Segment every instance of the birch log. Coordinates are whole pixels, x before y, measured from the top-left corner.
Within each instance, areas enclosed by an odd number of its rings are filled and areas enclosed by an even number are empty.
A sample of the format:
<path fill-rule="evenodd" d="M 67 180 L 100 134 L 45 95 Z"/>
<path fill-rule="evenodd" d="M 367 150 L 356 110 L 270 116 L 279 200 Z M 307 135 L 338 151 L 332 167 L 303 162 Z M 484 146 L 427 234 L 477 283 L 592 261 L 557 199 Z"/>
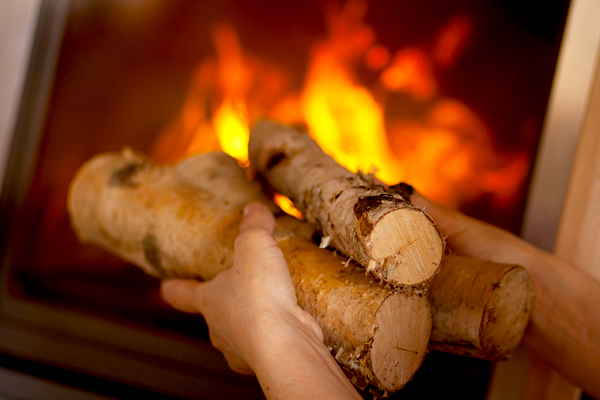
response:
<path fill-rule="evenodd" d="M 494 361 L 506 360 L 521 341 L 530 318 L 533 291 L 531 281 L 525 268 L 519 265 L 498 263 L 454 254 L 446 254 L 442 260 L 440 271 L 432 280 L 426 292 L 432 307 L 432 333 L 428 349 Z M 307 224 L 289 216 L 285 221 L 286 227 L 297 235 L 310 239 L 314 238 L 315 230 L 311 230 Z"/>
<path fill-rule="evenodd" d="M 413 206 L 399 193 L 387 190 L 362 174 L 353 174 L 335 162 L 333 158 L 325 154 L 309 136 L 270 121 L 261 121 L 254 126 L 250 134 L 249 153 L 251 167 L 264 177 L 273 189 L 289 197 L 309 222 L 322 232 L 323 236 L 331 237 L 331 245 L 352 258 L 365 267 L 368 273 L 387 283 L 401 287 L 427 284 L 438 271 L 444 251 L 444 242 L 434 222 L 419 208 Z"/>
<path fill-rule="evenodd" d="M 451 254 L 444 256 L 440 272 L 432 281 L 428 290 L 428 296 L 432 304 L 433 326 L 429 349 L 485 359 L 491 361 L 505 360 L 520 342 L 530 319 L 532 295 L 531 281 L 524 267 L 518 265 L 497 263 Z"/>
<path fill-rule="evenodd" d="M 194 277 L 208 280 L 232 265 L 233 243 L 239 232 L 243 206 L 251 201 L 259 200 L 269 204 L 262 194 L 259 185 L 246 179 L 244 172 L 233 159 L 223 153 L 212 153 L 189 158 L 172 167 L 157 167 L 143 157 L 126 150 L 120 154 L 113 153 L 96 156 L 80 169 L 70 187 L 68 206 L 72 224 L 81 241 L 97 245 L 136 265 L 155 277 Z M 299 305 L 313 315 L 323 330 L 326 344 L 354 384 L 362 388 L 371 385 L 389 393 L 401 389 L 412 377 L 424 359 L 431 330 L 431 314 L 429 303 L 425 296 L 388 289 L 370 280 L 356 264 L 278 227 L 275 237 L 286 258 L 296 289 Z"/>

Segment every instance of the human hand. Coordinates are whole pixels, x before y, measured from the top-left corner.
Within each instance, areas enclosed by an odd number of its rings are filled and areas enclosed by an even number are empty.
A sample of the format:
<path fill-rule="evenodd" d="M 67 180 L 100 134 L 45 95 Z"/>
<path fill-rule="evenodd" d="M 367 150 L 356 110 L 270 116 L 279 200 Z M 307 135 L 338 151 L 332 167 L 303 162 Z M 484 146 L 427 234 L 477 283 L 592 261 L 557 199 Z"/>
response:
<path fill-rule="evenodd" d="M 437 205 L 415 192 L 411 197 L 412 203 L 423 208 L 435 221 L 443 235 L 447 236 L 448 246 L 456 253 L 493 261 L 519 264 L 526 268 L 531 279 L 534 293 L 531 319 L 523 339 L 523 345 L 532 351 L 567 378 L 583 388 L 587 392 L 600 399 L 600 324 L 600 283 L 590 275 L 563 260 L 528 243 L 513 234 L 460 213 Z"/>
<path fill-rule="evenodd" d="M 161 294 L 165 301 L 177 309 L 186 312 L 202 314 L 208 324 L 211 343 L 223 353 L 230 367 L 238 373 L 253 374 L 257 343 L 268 341 L 270 335 L 289 334 L 290 330 L 303 330 L 323 341 L 322 330 L 313 318 L 298 306 L 295 290 L 283 254 L 272 237 L 275 221 L 270 211 L 263 204 L 251 203 L 244 210 L 244 217 L 240 226 L 240 234 L 235 242 L 233 267 L 222 272 L 212 281 L 200 282 L 194 280 L 174 279 L 164 280 L 161 284 Z"/>
<path fill-rule="evenodd" d="M 502 229 L 465 215 L 457 211 L 443 207 L 429 200 L 415 191 L 411 196 L 411 202 L 420 207 L 436 222 L 450 249 L 458 254 L 504 263 L 516 263 L 528 268 L 533 264 L 540 265 L 540 259 L 548 260 L 551 256 L 513 234 Z"/>

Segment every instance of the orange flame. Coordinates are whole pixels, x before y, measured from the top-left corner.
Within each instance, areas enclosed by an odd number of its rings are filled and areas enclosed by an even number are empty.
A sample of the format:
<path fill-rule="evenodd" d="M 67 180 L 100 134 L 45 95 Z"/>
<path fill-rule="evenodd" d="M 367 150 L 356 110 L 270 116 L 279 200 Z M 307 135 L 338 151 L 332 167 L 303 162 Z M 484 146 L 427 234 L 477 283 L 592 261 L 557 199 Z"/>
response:
<path fill-rule="evenodd" d="M 160 162 L 171 162 L 193 153 L 221 149 L 239 160 L 242 164 L 247 163 L 247 147 L 249 127 L 260 118 L 269 118 L 285 123 L 306 125 L 310 134 L 324 150 L 351 171 L 375 172 L 378 179 L 390 185 L 406 180 L 427 196 L 446 205 L 457 208 L 466 203 L 490 195 L 499 206 L 509 203 L 526 176 L 530 161 L 525 152 L 500 152 L 495 148 L 490 130 L 478 115 L 461 102 L 444 96 L 439 92 L 436 70 L 449 68 L 458 58 L 472 34 L 472 23 L 468 16 L 456 16 L 441 28 L 430 48 L 402 48 L 393 54 L 385 47 L 377 43 L 374 30 L 363 22 L 368 5 L 362 0 L 348 0 L 341 9 L 330 9 L 327 15 L 329 36 L 313 47 L 302 89 L 299 93 L 291 90 L 289 83 L 292 79 L 279 68 L 244 52 L 234 27 L 224 24 L 214 27 L 212 36 L 216 53 L 202 62 L 192 83 L 191 90 L 179 116 L 157 141 L 153 157 Z M 379 82 L 368 88 L 357 76 L 357 66 L 362 64 L 379 73 Z M 293 215 L 298 211 L 282 205 Z"/>
<path fill-rule="evenodd" d="M 454 63 L 462 51 L 468 40 L 472 32 L 472 24 L 471 19 L 464 15 L 460 15 L 453 18 L 440 30 L 431 53 L 431 57 L 435 64 L 442 68 L 448 68 Z"/>
<path fill-rule="evenodd" d="M 410 93 L 416 100 L 424 101 L 432 97 L 437 91 L 437 84 L 435 80 L 430 62 L 425 52 L 417 49 L 405 49 L 398 52 L 395 56 L 391 64 L 381 73 L 381 83 L 390 91 L 403 92 Z"/>
<path fill-rule="evenodd" d="M 291 200 L 287 197 L 278 193 L 274 193 L 274 201 L 284 212 L 301 220 L 303 220 L 303 214 L 296 208 Z"/>
<path fill-rule="evenodd" d="M 353 73 L 353 66 L 374 44 L 374 35 L 371 28 L 361 23 L 366 9 L 363 2 L 349 1 L 338 15 L 329 15 L 331 37 L 316 47 L 313 53 L 301 99 L 304 117 L 309 127 L 309 132 L 325 152 L 331 155 L 341 164 L 352 171 L 376 171 L 378 178 L 387 183 L 400 181 L 403 177 L 403 164 L 393 154 L 387 142 L 382 105 L 377 101 L 371 91 L 362 85 Z"/>
<path fill-rule="evenodd" d="M 217 52 L 218 61 L 219 85 L 224 99 L 215 114 L 213 119 L 215 130 L 223 151 L 243 163 L 247 162 L 247 147 L 249 136 L 249 125 L 247 113 L 246 99 L 255 79 L 253 68 L 245 58 L 235 30 L 229 25 L 224 24 L 213 28 L 213 38 Z"/>

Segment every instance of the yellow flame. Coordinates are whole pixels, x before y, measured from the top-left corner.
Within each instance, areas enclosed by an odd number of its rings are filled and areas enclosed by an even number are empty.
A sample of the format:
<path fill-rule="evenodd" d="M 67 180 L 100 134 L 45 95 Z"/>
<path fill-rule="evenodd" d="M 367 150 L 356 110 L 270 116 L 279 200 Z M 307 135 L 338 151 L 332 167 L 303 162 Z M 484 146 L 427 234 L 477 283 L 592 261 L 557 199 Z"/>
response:
<path fill-rule="evenodd" d="M 220 106 L 214 117 L 214 125 L 218 139 L 223 151 L 243 163 L 247 163 L 248 157 L 248 147 L 249 133 L 248 122 L 245 116 L 246 114 L 244 103 L 237 107 L 229 101 Z"/>
<path fill-rule="evenodd" d="M 353 72 L 353 66 L 360 57 L 364 56 L 373 45 L 373 36 L 370 28 L 360 23 L 366 9 L 361 1 L 349 1 L 339 15 L 330 15 L 331 37 L 316 48 L 313 54 L 301 99 L 303 111 L 311 135 L 326 153 L 330 155 L 352 172 L 360 170 L 367 172 L 377 171 L 377 177 L 386 183 L 396 183 L 403 179 L 403 164 L 391 152 L 387 141 L 382 107 L 367 88 L 360 84 Z"/>
<path fill-rule="evenodd" d="M 354 84 L 339 70 L 332 68 L 314 72 L 303 96 L 304 115 L 310 128 L 310 133 L 324 151 L 332 156 L 341 164 L 354 173 L 359 170 L 367 172 L 376 170 L 380 179 L 388 183 L 401 180 L 403 171 L 402 164 L 394 158 L 390 151 L 385 134 L 382 111 L 371 95 L 363 88 Z"/>
<path fill-rule="evenodd" d="M 296 208 L 291 200 L 287 197 L 279 193 L 275 193 L 273 201 L 286 213 L 299 219 L 303 220 L 303 216 L 301 212 Z"/>
<path fill-rule="evenodd" d="M 374 31 L 363 22 L 367 6 L 365 0 L 348 0 L 341 9 L 326 14 L 330 34 L 312 49 L 303 85 L 300 91 L 293 91 L 290 84 L 294 79 L 276 65 L 254 58 L 243 49 L 235 29 L 226 23 L 216 26 L 211 30 L 216 56 L 203 60 L 194 79 L 187 99 L 179 116 L 157 140 L 154 155 L 159 162 L 171 162 L 193 153 L 210 151 L 220 148 L 243 163 L 247 163 L 247 146 L 250 126 L 260 118 L 269 118 L 289 124 L 304 124 L 322 149 L 351 171 L 375 172 L 378 179 L 391 185 L 406 180 L 428 197 L 454 208 L 489 195 L 500 205 L 508 203 L 526 177 L 530 162 L 525 152 L 499 153 L 491 141 L 491 133 L 481 118 L 465 105 L 440 93 L 434 70 L 451 66 L 458 58 L 472 32 L 472 21 L 464 15 L 454 18 L 441 28 L 430 49 L 411 47 L 396 50 L 394 54 L 377 42 Z M 379 75 L 379 81 L 368 87 L 356 73 L 358 65 L 365 65 Z M 416 113 L 390 112 L 390 105 L 399 96 Z M 286 197 L 277 195 L 276 200 L 282 209 L 294 216 L 302 216 Z"/>

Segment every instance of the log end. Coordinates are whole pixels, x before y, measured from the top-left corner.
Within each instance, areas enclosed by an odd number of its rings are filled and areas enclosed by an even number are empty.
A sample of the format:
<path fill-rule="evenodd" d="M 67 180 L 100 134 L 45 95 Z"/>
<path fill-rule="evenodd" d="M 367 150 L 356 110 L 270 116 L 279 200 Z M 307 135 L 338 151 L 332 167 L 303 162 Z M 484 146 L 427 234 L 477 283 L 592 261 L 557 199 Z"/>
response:
<path fill-rule="evenodd" d="M 426 355 L 432 324 L 431 310 L 426 296 L 418 294 L 396 293 L 387 298 L 378 309 L 375 321 L 377 329 L 374 335 L 371 350 L 371 368 L 375 379 L 380 387 L 389 392 L 393 392 L 402 388 L 409 382 L 420 367 Z"/>
<path fill-rule="evenodd" d="M 430 349 L 495 361 L 506 359 L 519 343 L 524 333 L 531 314 L 532 288 L 529 276 L 525 269 L 519 265 L 497 263 L 459 255 L 451 254 L 445 256 L 440 272 L 431 282 L 428 293 L 432 306 L 434 318 Z"/>
<path fill-rule="evenodd" d="M 532 297 L 532 290 L 530 278 L 524 267 L 517 265 L 506 271 L 499 281 L 495 284 L 495 288 L 486 305 L 480 328 L 480 338 L 481 348 L 484 358 L 493 361 L 506 359 L 520 342 L 530 318 Z"/>
<path fill-rule="evenodd" d="M 98 221 L 98 205 L 101 199 L 101 195 L 106 185 L 130 187 L 136 184 L 131 178 L 135 171 L 145 160 L 141 154 L 135 153 L 128 148 L 124 148 L 120 153 L 104 153 L 95 156 L 82 165 L 70 183 L 67 198 L 67 209 L 71 224 L 79 240 L 83 242 L 89 242 L 103 235 L 101 227 L 89 221 Z"/>
<path fill-rule="evenodd" d="M 371 253 L 372 259 L 367 267 L 368 271 L 382 280 L 397 286 L 413 286 L 422 285 L 428 282 L 436 275 L 439 270 L 445 247 L 445 243 L 437 227 L 422 210 L 412 207 L 403 207 L 392 211 L 382 216 L 372 228 L 367 243 L 371 244 Z"/>

